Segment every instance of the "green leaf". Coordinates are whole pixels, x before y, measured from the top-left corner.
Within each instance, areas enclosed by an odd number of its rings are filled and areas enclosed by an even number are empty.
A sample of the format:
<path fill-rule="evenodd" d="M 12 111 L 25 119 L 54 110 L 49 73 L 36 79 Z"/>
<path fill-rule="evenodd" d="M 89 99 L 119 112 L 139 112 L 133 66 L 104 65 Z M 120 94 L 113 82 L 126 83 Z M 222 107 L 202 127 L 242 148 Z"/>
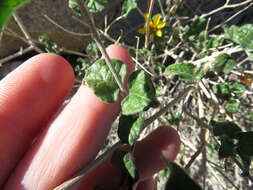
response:
<path fill-rule="evenodd" d="M 184 35 L 187 40 L 192 41 L 199 35 L 201 31 L 203 31 L 205 27 L 206 19 L 204 18 L 196 18 L 193 22 L 189 24 L 184 27 L 183 32 Z"/>
<path fill-rule="evenodd" d="M 203 69 L 203 65 L 199 68 L 198 68 L 192 64 L 184 62 L 180 63 L 178 63 L 170 65 L 166 68 L 166 72 L 175 75 L 179 75 L 180 78 L 184 80 L 189 80 L 193 81 L 196 80 L 200 80 L 203 76 L 205 73 Z"/>
<path fill-rule="evenodd" d="M 118 136 L 120 139 L 122 143 L 133 145 L 133 144 L 139 137 L 140 131 L 145 119 L 141 116 L 139 117 L 131 115 L 129 116 L 121 115 L 120 120 L 119 118 L 118 132 Z"/>
<path fill-rule="evenodd" d="M 251 24 L 245 24 L 247 25 L 239 26 L 232 26 L 226 31 L 227 33 L 225 37 L 237 44 L 241 46 L 243 49 L 248 50 L 253 50 L 253 25 Z"/>
<path fill-rule="evenodd" d="M 207 45 L 207 49 L 214 48 L 216 48 L 222 45 L 224 40 L 224 38 L 219 36 L 215 37 L 217 36 L 213 37 L 208 41 Z"/>
<path fill-rule="evenodd" d="M 43 43 L 45 46 L 45 48 L 46 52 L 51 53 L 58 53 L 60 52 L 60 48 L 55 42 L 50 39 L 49 35 L 45 34 L 41 35 L 38 38 L 39 42 Z"/>
<path fill-rule="evenodd" d="M 0 3 L 0 30 L 2 30 L 5 24 L 8 22 L 9 18 L 14 10 L 19 6 L 26 2 L 28 0 L 1 0 Z"/>
<path fill-rule="evenodd" d="M 246 88 L 245 87 L 242 83 L 236 82 L 222 82 L 224 83 L 219 83 L 213 86 L 212 88 L 214 93 L 217 94 L 228 95 L 232 93 L 233 93 L 238 96 L 245 92 Z"/>
<path fill-rule="evenodd" d="M 237 134 L 238 144 L 237 143 L 239 152 L 243 155 L 249 156 L 253 156 L 253 132 L 251 131 L 249 132 L 241 132 Z"/>
<path fill-rule="evenodd" d="M 227 112 L 230 113 L 235 113 L 239 111 L 240 111 L 241 107 L 241 106 L 240 102 L 237 102 L 236 99 L 233 98 L 229 100 L 225 106 Z"/>
<path fill-rule="evenodd" d="M 175 163 L 166 159 L 165 158 L 168 168 L 169 166 L 170 172 L 170 176 L 167 182 L 166 183 L 165 190 L 201 190 L 201 188 L 194 180 L 190 178 L 182 168 Z"/>
<path fill-rule="evenodd" d="M 231 72 L 233 68 L 236 64 L 236 62 L 230 55 L 223 53 L 225 54 L 222 54 L 217 57 L 216 58 L 213 64 L 213 70 L 217 72 L 223 72 L 227 73 Z"/>
<path fill-rule="evenodd" d="M 221 121 L 216 121 L 212 120 L 211 123 L 210 123 L 213 128 L 213 132 L 214 136 L 221 136 L 225 135 L 231 138 L 235 138 L 238 132 L 241 132 L 241 130 L 237 125 L 233 123 L 228 121 L 224 121 L 220 122 Z"/>
<path fill-rule="evenodd" d="M 124 160 L 125 167 L 129 173 L 132 178 L 134 179 L 138 179 L 138 174 L 137 170 L 133 161 L 133 158 L 131 153 L 128 153 L 124 156 L 123 160 Z"/>
<path fill-rule="evenodd" d="M 99 51 L 97 44 L 94 42 L 92 42 L 88 44 L 85 50 L 85 51 L 89 56 L 93 55 L 91 56 L 97 56 Z"/>
<path fill-rule="evenodd" d="M 122 9 L 122 15 L 128 15 L 129 12 L 134 9 L 138 7 L 136 1 L 137 0 L 126 0 L 123 2 Z"/>
<path fill-rule="evenodd" d="M 227 158 L 233 156 L 234 156 L 234 143 L 232 139 L 226 137 L 222 137 L 221 140 L 221 144 L 219 148 L 218 154 L 220 159 Z"/>
<path fill-rule="evenodd" d="M 252 55 L 253 47 L 253 24 L 245 24 L 247 25 L 239 26 L 232 26 L 228 29 L 227 29 L 225 37 L 230 40 L 239 45 L 245 50 L 249 57 L 249 58 L 253 59 L 253 53 Z"/>
<path fill-rule="evenodd" d="M 117 131 L 119 139 L 120 139 L 122 143 L 126 143 L 127 144 L 129 143 L 128 138 L 129 135 L 132 127 L 135 122 L 137 121 L 138 117 L 135 115 L 131 115 L 127 116 L 125 115 L 121 115 L 120 119 L 119 117 L 118 131 Z"/>
<path fill-rule="evenodd" d="M 229 87 L 230 83 L 225 82 L 223 83 L 219 83 L 213 86 L 212 87 L 213 92 L 216 94 L 228 95 L 230 94 L 230 90 Z"/>
<path fill-rule="evenodd" d="M 147 110 L 150 106 L 152 102 L 156 99 L 155 96 L 155 90 L 154 86 L 150 77 L 146 72 L 142 70 L 137 70 L 139 71 L 136 71 L 130 75 L 128 84 L 129 86 L 129 95 L 125 97 L 121 104 L 122 108 L 122 112 L 124 115 L 128 115 L 135 114 L 144 110 Z"/>
<path fill-rule="evenodd" d="M 80 16 L 81 15 L 79 6 L 78 5 L 76 1 L 77 0 L 69 0 L 68 3 L 69 8 L 73 10 L 74 12 Z"/>
<path fill-rule="evenodd" d="M 91 88 L 92 88 L 94 92 L 101 100 L 106 102 L 109 103 L 114 103 L 118 98 L 118 97 L 120 90 L 114 78 L 114 77 L 106 63 L 107 62 L 103 59 L 97 61 L 87 69 L 85 75 L 84 80 L 87 85 Z M 119 75 L 121 79 L 122 82 L 126 73 L 126 66 L 120 61 L 115 59 L 111 59 L 112 63 L 116 72 L 120 74 Z"/>
<path fill-rule="evenodd" d="M 145 119 L 145 118 L 140 116 L 133 124 L 133 126 L 131 128 L 130 133 L 128 139 L 130 145 L 133 145 L 134 143 L 139 137 L 141 131 L 141 127 L 143 126 Z"/>
<path fill-rule="evenodd" d="M 193 74 L 195 71 L 195 66 L 193 64 L 185 63 L 179 63 L 170 65 L 166 68 L 166 72 L 167 72 L 174 75 L 178 75 L 182 78 L 186 80 L 193 80 L 194 78 Z"/>
<path fill-rule="evenodd" d="M 243 83 L 237 82 L 233 82 L 235 83 L 230 83 L 229 90 L 230 88 L 230 91 L 236 95 L 240 95 L 244 93 L 246 90 L 245 85 L 241 84 Z"/>
<path fill-rule="evenodd" d="M 168 124 L 175 125 L 179 125 L 180 122 L 182 118 L 182 115 L 180 114 L 176 114 L 172 113 L 164 116 L 164 118 L 170 123 Z"/>
<path fill-rule="evenodd" d="M 83 2 L 84 2 L 86 6 L 90 13 L 91 12 L 98 12 L 103 10 L 104 9 L 107 2 L 107 0 L 83 0 Z M 77 0 L 69 0 L 68 3 L 69 8 L 70 8 L 79 15 L 80 15 L 80 9 L 77 2 L 75 1 Z"/>

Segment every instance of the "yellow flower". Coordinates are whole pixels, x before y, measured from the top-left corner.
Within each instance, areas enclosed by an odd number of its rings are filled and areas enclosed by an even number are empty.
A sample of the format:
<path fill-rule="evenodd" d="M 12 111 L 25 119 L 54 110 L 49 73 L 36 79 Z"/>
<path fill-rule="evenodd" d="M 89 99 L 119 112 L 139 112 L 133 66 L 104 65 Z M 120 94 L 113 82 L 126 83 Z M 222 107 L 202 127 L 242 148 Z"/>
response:
<path fill-rule="evenodd" d="M 166 23 L 162 21 L 161 20 L 161 14 L 159 14 L 159 13 L 153 16 L 150 20 L 148 24 L 147 25 L 149 15 L 147 14 L 149 13 L 146 13 L 142 16 L 144 16 L 146 23 L 145 27 L 138 30 L 138 33 L 142 34 L 146 34 L 149 26 L 149 33 L 150 37 L 149 35 L 150 40 L 153 40 L 155 36 L 160 37 L 162 37 L 163 34 L 161 29 L 165 27 Z"/>

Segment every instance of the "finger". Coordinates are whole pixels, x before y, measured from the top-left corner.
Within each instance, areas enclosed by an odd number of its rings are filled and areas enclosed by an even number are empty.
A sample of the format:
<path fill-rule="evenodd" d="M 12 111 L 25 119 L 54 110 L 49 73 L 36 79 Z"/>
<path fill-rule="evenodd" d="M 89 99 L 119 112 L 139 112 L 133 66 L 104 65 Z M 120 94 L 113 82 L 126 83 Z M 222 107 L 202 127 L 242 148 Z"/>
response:
<path fill-rule="evenodd" d="M 156 180 L 152 177 L 150 178 L 149 178 L 143 181 L 139 182 L 136 190 L 156 190 L 156 184 L 157 186 Z"/>
<path fill-rule="evenodd" d="M 45 190 L 52 189 L 64 181 L 90 162 L 96 155 L 101 148 L 109 132 L 111 125 L 116 118 L 120 110 L 120 103 L 119 101 L 113 104 L 108 104 L 103 102 L 95 96 L 91 89 L 86 86 L 82 86 L 70 102 L 52 123 L 25 158 L 9 181 L 5 189 L 11 190 L 15 189 L 24 190 Z M 126 49 L 120 46 L 110 46 L 107 50 L 111 58 L 116 58 L 126 63 L 128 72 L 132 71 L 132 61 Z"/>
<path fill-rule="evenodd" d="M 166 168 L 166 165 L 163 159 L 163 156 L 170 160 L 174 160 L 179 151 L 180 147 L 180 138 L 177 132 L 173 128 L 165 126 L 158 128 L 142 140 L 137 142 L 134 150 L 135 162 L 138 172 L 140 181 L 141 180 L 147 179 L 149 178 L 162 169 Z"/>
<path fill-rule="evenodd" d="M 70 89 L 71 89 L 74 77 L 71 67 L 64 59 L 59 56 L 51 54 L 41 54 L 30 59 L 19 67 L 0 82 L 0 167 L 0 187 L 6 179 L 10 172 L 21 158 L 34 138 L 41 128 L 55 112 L 63 102 Z"/>

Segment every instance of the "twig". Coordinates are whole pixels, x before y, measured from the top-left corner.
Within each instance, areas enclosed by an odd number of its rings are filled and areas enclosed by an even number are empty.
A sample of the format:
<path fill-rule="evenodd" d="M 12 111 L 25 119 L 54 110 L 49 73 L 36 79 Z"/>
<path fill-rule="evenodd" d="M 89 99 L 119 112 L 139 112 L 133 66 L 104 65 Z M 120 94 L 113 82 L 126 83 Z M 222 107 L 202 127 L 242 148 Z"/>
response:
<path fill-rule="evenodd" d="M 253 2 L 253 0 L 247 0 L 240 3 L 233 4 L 229 5 L 230 0 L 227 0 L 225 4 L 223 6 L 216 9 L 212 11 L 207 13 L 200 16 L 200 18 L 204 18 L 212 15 L 216 13 L 225 9 L 234 8 L 246 5 L 252 2 Z"/>
<path fill-rule="evenodd" d="M 198 156 L 199 156 L 203 149 L 205 145 L 205 143 L 201 144 L 201 145 L 198 149 L 191 157 L 191 158 L 187 164 L 186 164 L 185 168 L 187 171 Z"/>
<path fill-rule="evenodd" d="M 190 91 L 194 89 L 194 88 L 195 87 L 191 86 L 189 87 L 188 87 L 182 92 L 173 100 L 164 107 L 159 110 L 161 111 L 159 111 L 150 117 L 149 119 L 145 120 L 143 125 L 141 129 L 141 131 L 143 130 L 155 120 L 166 112 L 169 108 L 173 106 L 181 100 L 185 98 Z"/>
<path fill-rule="evenodd" d="M 0 66 L 5 63 L 22 55 L 33 50 L 34 48 L 31 46 L 28 47 L 24 49 L 21 48 L 19 51 L 13 54 L 2 59 L 0 59 Z"/>
<path fill-rule="evenodd" d="M 211 63 L 215 61 L 216 57 L 217 57 L 222 54 L 225 53 L 231 55 L 231 54 L 239 52 L 244 51 L 243 49 L 238 46 L 231 48 L 227 48 L 221 51 L 216 52 L 215 51 L 212 55 L 204 57 L 204 58 L 196 60 L 197 61 L 190 62 L 193 64 L 197 66 L 198 67 L 200 67 L 202 63 L 209 62 L 207 63 Z"/>
<path fill-rule="evenodd" d="M 239 168 L 243 171 L 244 169 L 243 165 L 234 157 L 231 157 L 232 159 Z M 251 182 L 252 184 L 253 182 L 253 177 L 249 174 L 247 177 Z"/>
<path fill-rule="evenodd" d="M 149 38 L 150 33 L 150 29 L 149 25 L 152 15 L 151 16 L 154 6 L 154 4 L 155 0 L 151 0 L 149 6 L 148 14 L 148 18 L 145 24 L 146 24 L 146 29 L 145 44 L 145 48 L 148 48 Z"/>
<path fill-rule="evenodd" d="M 4 31 L 2 31 L 4 30 L 0 31 L 0 42 L 2 39 L 3 35 Z"/>
<path fill-rule="evenodd" d="M 233 15 L 231 16 L 226 20 L 220 24 L 215 26 L 215 27 L 208 31 L 211 32 L 221 27 L 222 26 L 224 26 L 224 24 L 230 21 L 240 14 L 242 13 L 253 5 L 253 3 L 250 3 L 250 4 L 241 10 L 240 10 Z"/>
<path fill-rule="evenodd" d="M 136 59 L 132 57 L 133 61 L 138 65 L 146 72 L 151 76 L 153 77 L 156 75 L 154 74 L 148 70 L 139 62 L 138 63 L 138 59 L 137 61 Z"/>
<path fill-rule="evenodd" d="M 83 57 L 87 57 L 89 55 L 80 52 L 68 49 L 64 48 L 60 48 L 60 52 L 70 54 L 79 56 Z"/>
<path fill-rule="evenodd" d="M 82 17 L 83 15 L 84 20 L 86 20 L 89 26 L 89 28 L 91 32 L 93 35 L 94 39 L 97 44 L 99 49 L 104 57 L 107 64 L 115 79 L 121 91 L 126 94 L 127 93 L 123 86 L 122 81 L 121 81 L 119 76 L 116 72 L 113 66 L 110 58 L 107 52 L 106 51 L 101 39 L 96 29 L 96 27 L 94 21 L 91 17 L 91 16 L 88 11 L 86 6 L 83 2 L 82 0 L 77 0 L 77 2 L 79 6 Z"/>
<path fill-rule="evenodd" d="M 43 53 L 43 52 L 40 48 L 39 49 L 33 41 L 25 26 L 23 22 L 19 16 L 16 12 L 13 12 L 13 17 L 18 25 L 25 36 L 28 42 L 34 49 L 36 51 L 39 53 Z"/>
<path fill-rule="evenodd" d="M 57 23 L 47 15 L 44 15 L 45 18 L 54 25 L 64 31 L 72 35 L 76 36 L 80 36 L 84 37 L 86 36 L 90 36 L 93 34 L 89 33 L 79 33 L 71 31 L 65 28 L 59 24 Z"/>
<path fill-rule="evenodd" d="M 9 28 L 7 27 L 6 26 L 4 32 L 3 30 L 4 34 L 17 38 L 18 39 L 19 39 L 25 43 L 30 46 L 30 45 L 26 38 L 22 36 L 21 36 Z"/>
<path fill-rule="evenodd" d="M 73 187 L 92 171 L 96 168 L 104 161 L 108 159 L 116 149 L 120 148 L 123 145 L 119 142 L 117 142 L 108 150 L 104 153 L 98 158 L 89 164 L 89 166 L 80 171 L 76 176 L 71 179 L 66 181 L 60 185 L 53 189 L 54 190 L 71 190 L 72 188 Z"/>
<path fill-rule="evenodd" d="M 217 167 L 217 165 L 209 160 L 206 161 L 208 161 L 208 165 L 212 165 L 210 164 L 214 165 L 210 167 L 212 167 L 220 173 L 226 180 L 238 190 L 239 190 L 241 189 L 237 187 L 230 178 L 225 175 L 221 169 Z"/>

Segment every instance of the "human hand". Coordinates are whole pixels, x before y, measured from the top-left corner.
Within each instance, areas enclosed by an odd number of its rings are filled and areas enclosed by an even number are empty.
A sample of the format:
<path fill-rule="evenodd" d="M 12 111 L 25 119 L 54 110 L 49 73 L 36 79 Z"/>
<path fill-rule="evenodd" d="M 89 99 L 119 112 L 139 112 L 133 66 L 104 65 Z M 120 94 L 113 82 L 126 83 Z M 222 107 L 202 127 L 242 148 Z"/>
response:
<path fill-rule="evenodd" d="M 47 190 L 52 189 L 63 182 L 68 179 L 91 162 L 101 148 L 109 132 L 111 125 L 116 118 L 120 111 L 120 101 L 113 104 L 108 104 L 99 100 L 88 87 L 82 85 L 66 107 L 63 108 L 62 105 L 73 84 L 74 76 L 72 68 L 62 57 L 51 54 L 42 54 L 32 58 L 10 74 L 0 82 L 0 188 L 6 190 Z M 170 140 L 155 138 L 148 140 L 141 141 L 136 156 L 146 153 L 145 149 L 153 147 L 154 152 L 162 154 L 159 151 L 167 148 L 170 159 L 174 159 L 179 149 L 179 138 L 176 132 L 170 128 L 166 137 L 171 137 Z M 107 48 L 109 56 L 123 61 L 127 66 L 127 72 L 131 73 L 134 69 L 131 59 L 126 50 L 120 46 L 113 45 Z M 139 161 L 139 167 L 143 174 L 143 187 L 151 181 L 153 172 L 163 165 L 160 161 L 153 165 L 159 165 L 145 171 L 147 167 L 146 162 Z M 106 172 L 94 171 L 92 175 L 102 176 L 111 171 L 116 175 L 120 170 L 109 164 Z M 83 180 L 77 189 L 92 189 L 88 178 Z M 96 178 L 89 180 L 94 182 Z M 100 182 L 96 179 L 95 183 Z"/>

